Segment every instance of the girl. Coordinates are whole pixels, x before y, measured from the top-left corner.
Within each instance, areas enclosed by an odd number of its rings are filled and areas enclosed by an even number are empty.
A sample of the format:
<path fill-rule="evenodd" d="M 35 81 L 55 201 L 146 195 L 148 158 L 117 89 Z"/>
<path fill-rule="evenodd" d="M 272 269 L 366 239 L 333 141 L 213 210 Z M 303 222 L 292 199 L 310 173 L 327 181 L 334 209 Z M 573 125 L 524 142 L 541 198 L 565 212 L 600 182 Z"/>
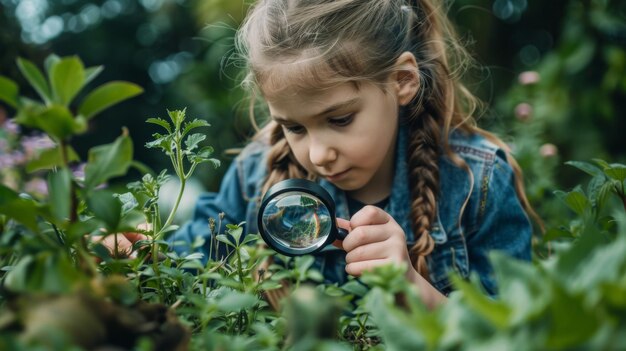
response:
<path fill-rule="evenodd" d="M 347 275 L 359 276 L 363 271 L 388 263 L 408 265 L 407 278 L 417 286 L 426 304 L 432 306 L 445 300 L 451 289 L 447 274 L 454 270 L 467 278 L 472 272 L 477 274 L 488 293 L 496 294 L 488 253 L 494 249 L 524 260 L 530 260 L 531 226 L 527 214 L 533 214 L 524 195 L 520 170 L 501 140 L 476 126 L 473 116 L 478 102 L 460 81 L 461 68 L 468 62 L 468 57 L 459 43 L 443 10 L 444 5 L 438 0 L 260 0 L 250 11 L 238 34 L 238 46 L 249 64 L 245 86 L 265 101 L 271 118 L 230 166 L 218 193 L 203 195 L 198 201 L 193 220 L 176 233 L 172 240 L 190 242 L 197 236 L 209 236 L 207 219 L 223 212 L 227 223 L 246 222 L 245 232 L 256 233 L 256 217 L 260 199 L 271 185 L 288 178 L 307 178 L 317 181 L 328 190 L 336 202 L 338 225 L 350 231 L 345 240 L 316 254 L 316 264 L 329 282 L 345 282 Z"/>

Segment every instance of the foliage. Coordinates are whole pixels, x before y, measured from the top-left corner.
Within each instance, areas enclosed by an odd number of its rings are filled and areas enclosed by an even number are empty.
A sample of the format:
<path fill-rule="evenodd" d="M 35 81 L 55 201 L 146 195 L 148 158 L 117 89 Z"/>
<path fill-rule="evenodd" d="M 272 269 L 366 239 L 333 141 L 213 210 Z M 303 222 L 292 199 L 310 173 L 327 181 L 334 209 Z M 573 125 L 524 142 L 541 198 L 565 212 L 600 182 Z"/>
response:
<path fill-rule="evenodd" d="M 145 146 L 165 153 L 180 184 L 176 202 L 168 216 L 161 216 L 158 203 L 161 187 L 169 176 L 165 170 L 157 174 L 133 160 L 135 149 L 126 129 L 114 142 L 92 147 L 84 164 L 75 148 L 76 140 L 104 110 L 142 91 L 137 85 L 113 81 L 86 92 L 103 68 L 85 68 L 78 57 L 49 57 L 42 72 L 35 64 L 20 58 L 15 66 L 41 100 L 24 97 L 16 81 L 0 75 L 0 100 L 16 111 L 15 118 L 1 121 L 0 140 L 3 151 L 0 194 L 0 349 L 35 349 L 76 350 L 110 346 L 137 350 L 208 349 L 236 350 L 383 349 L 600 349 L 611 350 L 625 347 L 626 278 L 626 165 L 599 160 L 566 162 L 571 167 L 559 168 L 562 159 L 608 158 L 602 148 L 584 148 L 600 144 L 596 133 L 568 135 L 566 124 L 579 123 L 592 132 L 590 117 L 602 116 L 601 125 L 619 126 L 620 97 L 624 95 L 624 50 L 617 39 L 624 26 L 614 19 L 621 5 L 611 1 L 571 1 L 560 45 L 535 67 L 536 71 L 525 72 L 496 108 L 508 118 L 500 130 L 513 136 L 508 142 L 525 173 L 529 199 L 546 223 L 546 232 L 535 237 L 534 247 L 537 254 L 533 263 L 518 262 L 494 252 L 492 258 L 500 291 L 498 297 L 486 297 L 477 280 L 452 277 L 456 288 L 445 305 L 433 311 L 427 310 L 399 267 L 383 267 L 341 286 L 323 284 L 311 257 L 291 258 L 279 256 L 258 245 L 258 235 L 243 235 L 241 225 L 222 225 L 222 218 L 207 219 L 212 234 L 208 258 L 198 254 L 179 255 L 178 244 L 167 237 L 177 228 L 172 221 L 185 185 L 200 164 L 219 165 L 211 156 L 213 148 L 201 146 L 207 134 L 194 132 L 209 125 L 202 120 L 186 121 L 186 110 L 169 111 L 166 118 L 148 118 L 147 123 L 160 129 Z M 96 242 L 105 234 L 124 231 L 141 232 L 146 238 L 135 243 L 136 255 L 107 249 Z M 121 191 L 108 188 L 107 183 L 127 174 L 133 166 L 144 175 Z M 278 311 L 270 307 L 270 294 L 287 295 Z M 587 183 L 563 182 L 563 174 L 592 177 Z M 176 84 L 185 85 L 203 75 L 190 73 Z M 207 51 L 207 62 L 229 50 L 225 44 L 218 53 Z M 191 249 L 208 244 L 197 239 Z M 23 135 L 32 129 L 44 134 Z M 35 180 L 47 186 L 34 188 Z"/>
<path fill-rule="evenodd" d="M 147 122 L 162 128 L 145 147 L 163 151 L 170 159 L 180 185 L 178 201 L 164 221 L 158 207 L 159 190 L 169 175 L 146 173 L 140 181 L 128 183 L 128 192 L 118 194 L 101 186 L 111 178 L 124 175 L 132 164 L 132 144 L 126 131 L 112 143 L 92 148 L 82 177 L 71 171 L 69 154 L 72 136 L 84 130 L 80 121 L 92 117 L 98 111 L 139 92 L 132 84 L 117 82 L 116 94 L 103 94 L 109 84 L 86 95 L 73 116 L 71 103 L 82 85 L 66 82 L 65 77 L 85 82 L 88 76 L 77 58 L 51 58 L 48 73 L 48 81 L 29 63 L 19 59 L 18 64 L 41 93 L 42 103 L 18 97 L 15 84 L 3 77 L 2 99 L 16 107 L 17 117 L 12 121 L 44 131 L 61 157 L 50 157 L 31 169 L 46 170 L 48 192 L 37 199 L 2 185 L 0 209 L 2 216 L 2 314 L 0 325 L 4 346 L 13 349 L 28 349 L 44 345 L 52 349 L 87 349 L 105 345 L 141 349 L 295 349 L 456 349 L 511 348 L 523 350 L 576 348 L 611 349 L 626 344 L 623 333 L 626 304 L 626 216 L 620 207 L 626 208 L 626 166 L 597 159 L 592 163 L 576 161 L 567 163 L 592 177 L 587 186 L 554 193 L 576 216 L 568 224 L 550 228 L 541 241 L 554 252 L 550 258 L 531 263 L 519 262 L 495 252 L 491 256 L 500 290 L 498 298 L 486 297 L 475 277 L 468 281 L 452 276 L 456 289 L 443 307 L 430 312 L 421 302 L 418 291 L 405 280 L 403 269 L 393 266 L 382 267 L 342 286 L 321 284 L 323 277 L 313 267 L 313 257 L 290 258 L 276 255 L 257 244 L 258 235 L 243 235 L 242 226 L 229 224 L 222 228 L 222 216 L 208 221 L 211 232 L 208 258 L 196 253 L 180 256 L 177 243 L 167 240 L 167 234 L 178 228 L 171 223 L 186 182 L 200 163 L 220 164 L 211 157 L 212 148 L 199 146 L 206 138 L 195 129 L 209 126 L 204 120 L 187 121 L 185 110 L 168 111 L 169 120 L 151 117 Z M 102 234 L 129 231 L 145 233 L 146 239 L 135 242 L 136 255 L 126 256 L 124 252 L 110 252 L 97 241 Z M 272 309 L 266 298 L 273 292 L 287 294 L 279 310 Z M 191 249 L 205 245 L 204 239 L 197 238 Z M 61 125 L 49 124 L 46 118 L 52 118 Z M 136 229 L 141 222 L 150 224 Z"/>

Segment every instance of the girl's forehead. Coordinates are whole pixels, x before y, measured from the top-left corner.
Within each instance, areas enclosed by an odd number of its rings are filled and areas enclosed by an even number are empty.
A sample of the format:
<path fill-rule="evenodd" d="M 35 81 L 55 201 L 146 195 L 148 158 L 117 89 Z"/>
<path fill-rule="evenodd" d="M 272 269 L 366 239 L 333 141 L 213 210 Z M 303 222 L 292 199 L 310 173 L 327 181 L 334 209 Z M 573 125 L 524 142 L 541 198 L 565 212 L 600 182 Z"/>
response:
<path fill-rule="evenodd" d="M 294 92 L 306 94 L 314 94 L 320 92 L 327 91 L 346 83 L 355 81 L 354 73 L 344 70 L 340 72 L 320 56 L 309 52 L 303 52 L 295 57 L 275 57 L 271 60 L 266 58 L 261 60 L 256 61 L 256 65 L 253 64 L 253 73 L 255 71 L 256 81 L 264 95 L 279 95 L 290 94 Z"/>
<path fill-rule="evenodd" d="M 337 105 L 350 100 L 358 99 L 360 95 L 358 90 L 351 83 L 345 83 L 330 87 L 326 87 L 315 89 L 304 89 L 298 88 L 284 89 L 264 95 L 272 113 L 273 114 L 290 116 L 303 110 L 307 110 L 307 114 L 315 110 L 323 110 L 331 106 Z"/>
<path fill-rule="evenodd" d="M 264 76 L 259 83 L 261 91 L 267 96 L 282 95 L 305 94 L 318 94 L 332 89 L 342 83 L 336 76 L 332 79 L 332 74 L 326 74 L 322 75 L 312 70 L 295 70 L 290 67 L 281 68 L 275 67 L 264 74 Z M 348 81 L 345 77 L 343 80 Z"/>

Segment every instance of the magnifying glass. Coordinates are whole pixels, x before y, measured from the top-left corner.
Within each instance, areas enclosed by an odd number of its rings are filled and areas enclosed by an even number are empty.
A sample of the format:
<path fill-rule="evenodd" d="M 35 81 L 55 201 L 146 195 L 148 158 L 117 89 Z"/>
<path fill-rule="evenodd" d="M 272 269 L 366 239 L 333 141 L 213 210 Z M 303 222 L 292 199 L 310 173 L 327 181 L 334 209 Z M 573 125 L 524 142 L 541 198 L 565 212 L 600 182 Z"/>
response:
<path fill-rule="evenodd" d="M 258 227 L 261 235 L 265 242 L 276 251 L 287 256 L 294 256 L 310 254 L 318 251 L 336 240 L 343 240 L 349 232 L 336 226 L 335 207 L 334 201 L 325 189 L 315 182 L 302 179 L 288 179 L 275 184 L 267 191 L 262 200 L 258 215 Z"/>

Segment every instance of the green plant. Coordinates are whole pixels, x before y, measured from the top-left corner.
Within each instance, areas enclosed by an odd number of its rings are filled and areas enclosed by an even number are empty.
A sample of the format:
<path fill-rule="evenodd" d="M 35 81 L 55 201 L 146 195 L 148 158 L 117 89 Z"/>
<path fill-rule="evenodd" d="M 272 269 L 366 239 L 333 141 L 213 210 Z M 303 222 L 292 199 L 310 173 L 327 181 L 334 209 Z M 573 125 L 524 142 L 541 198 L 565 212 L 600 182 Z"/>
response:
<path fill-rule="evenodd" d="M 356 349 L 360 350 L 407 349 L 589 349 L 612 350 L 626 345 L 622 331 L 626 326 L 626 165 L 596 160 L 592 163 L 574 161 L 566 163 L 589 174 L 592 180 L 569 191 L 552 191 L 556 157 L 536 158 L 545 125 L 539 119 L 519 121 L 515 135 L 517 156 L 536 180 L 545 172 L 546 179 L 529 188 L 533 202 L 548 200 L 559 207 L 536 246 L 551 247 L 550 256 L 526 264 L 493 252 L 492 259 L 499 288 L 498 297 L 486 297 L 475 276 L 468 281 L 452 276 L 456 289 L 444 305 L 431 312 L 421 303 L 418 292 L 405 279 L 404 270 L 393 266 L 381 267 L 341 286 L 325 284 L 312 256 L 293 258 L 278 255 L 258 245 L 259 235 L 243 234 L 242 225 L 222 224 L 224 216 L 206 219 L 212 235 L 189 242 L 189 253 L 211 241 L 208 258 L 196 253 L 181 255 L 167 235 L 178 228 L 172 223 L 186 183 L 201 162 L 219 166 L 219 161 L 211 158 L 212 148 L 199 146 L 206 138 L 195 130 L 209 125 L 201 119 L 187 121 L 186 111 L 168 111 L 169 119 L 151 118 L 146 122 L 164 128 L 145 147 L 165 152 L 181 185 L 171 212 L 162 218 L 159 209 L 159 192 L 168 176 L 166 170 L 156 174 L 133 161 L 132 143 L 126 129 L 114 142 L 91 148 L 83 176 L 71 170 L 80 161 L 71 146 L 73 136 L 84 133 L 88 120 L 105 108 L 139 93 L 141 89 L 129 83 L 114 82 L 95 89 L 74 106 L 74 98 L 101 68 L 84 69 L 78 58 L 51 58 L 47 62 L 47 78 L 31 63 L 18 59 L 18 66 L 41 97 L 41 102 L 18 96 L 17 84 L 0 76 L 0 99 L 16 110 L 15 123 L 42 131 L 53 143 L 24 163 L 11 165 L 11 172 L 19 177 L 45 177 L 49 192 L 35 197 L 23 187 L 0 186 L 0 349 L 29 349 L 76 350 L 109 347 L 144 350 L 196 349 L 261 350 Z M 135 244 L 137 255 L 127 257 L 114 246 L 112 254 L 96 241 L 103 235 L 137 230 L 147 236 Z M 145 173 L 140 180 L 127 185 L 128 191 L 117 193 L 102 185 L 126 173 L 131 166 Z M 269 291 L 281 289 L 289 294 L 277 312 L 263 299 Z M 5 134 L 15 149 L 24 136 Z M 269 266 L 263 264 L 271 255 L 275 262 Z M 569 207 L 571 214 L 559 215 Z"/>

